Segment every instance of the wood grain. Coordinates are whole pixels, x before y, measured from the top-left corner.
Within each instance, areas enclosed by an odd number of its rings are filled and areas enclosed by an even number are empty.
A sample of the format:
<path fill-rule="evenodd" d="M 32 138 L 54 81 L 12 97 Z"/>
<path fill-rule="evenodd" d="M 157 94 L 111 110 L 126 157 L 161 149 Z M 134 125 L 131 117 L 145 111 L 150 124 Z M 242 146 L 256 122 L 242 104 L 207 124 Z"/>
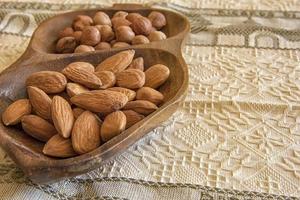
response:
<path fill-rule="evenodd" d="M 108 13 L 111 17 L 116 11 L 121 10 L 129 12 L 136 12 L 146 15 L 155 10 L 163 12 L 167 19 L 167 26 L 162 30 L 168 35 L 168 39 L 143 45 L 136 45 L 126 48 L 113 49 L 109 51 L 98 51 L 90 53 L 72 54 L 54 54 L 54 48 L 58 33 L 62 28 L 71 24 L 76 15 L 81 14 L 86 14 L 92 16 L 98 9 L 71 12 L 59 15 L 43 22 L 36 30 L 27 49 L 21 58 L 0 74 L 0 112 L 2 113 L 9 103 L 17 99 L 26 97 L 25 80 L 31 73 L 44 70 L 48 70 L 61 71 L 67 64 L 77 61 L 84 61 L 89 62 L 96 66 L 99 63 L 104 59 L 116 53 L 125 49 L 133 49 L 136 51 L 135 58 L 142 56 L 145 62 L 145 69 L 154 64 L 160 63 L 169 67 L 170 71 L 170 79 L 159 89 L 165 97 L 165 103 L 155 112 L 151 114 L 119 135 L 93 151 L 73 158 L 61 159 L 49 157 L 42 154 L 43 143 L 40 142 L 26 135 L 19 126 L 7 127 L 0 123 L 0 144 L 8 154 L 17 164 L 31 180 L 37 183 L 47 183 L 85 173 L 94 169 L 107 162 L 115 156 L 121 153 L 149 132 L 171 116 L 176 110 L 178 105 L 182 103 L 185 97 L 188 85 L 188 69 L 181 53 L 181 48 L 188 33 L 190 28 L 188 20 L 183 16 L 177 13 L 165 10 L 146 8 L 139 5 L 118 4 L 111 8 L 100 10 Z"/>

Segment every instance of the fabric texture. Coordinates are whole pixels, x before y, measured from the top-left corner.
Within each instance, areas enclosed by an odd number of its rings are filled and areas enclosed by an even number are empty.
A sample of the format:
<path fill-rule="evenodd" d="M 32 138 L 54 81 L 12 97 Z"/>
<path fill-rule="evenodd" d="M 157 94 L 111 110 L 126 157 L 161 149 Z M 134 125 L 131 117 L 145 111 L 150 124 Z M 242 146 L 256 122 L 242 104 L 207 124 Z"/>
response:
<path fill-rule="evenodd" d="M 172 0 L 164 2 L 137 1 L 155 7 L 168 8 L 179 12 L 190 18 L 191 30 L 186 46 L 182 49 L 185 60 L 189 67 L 189 90 L 185 102 L 171 118 L 155 129 L 122 154 L 110 162 L 89 173 L 56 183 L 45 185 L 37 185 L 28 180 L 21 171 L 0 148 L 0 199 L 175 199 L 283 199 L 300 197 L 300 52 L 300 2 L 292 0 L 243 0 L 238 2 L 234 0 L 224 1 L 219 0 L 199 1 Z M 49 1 L 40 2 L 28 1 L 0 2 L 0 70 L 4 69 L 14 62 L 25 50 L 32 34 L 39 23 L 50 17 L 69 10 L 106 7 L 116 2 L 106 0 L 102 1 L 90 0 L 83 3 L 79 0 L 59 1 Z M 131 1 L 120 1 L 125 4 Z"/>

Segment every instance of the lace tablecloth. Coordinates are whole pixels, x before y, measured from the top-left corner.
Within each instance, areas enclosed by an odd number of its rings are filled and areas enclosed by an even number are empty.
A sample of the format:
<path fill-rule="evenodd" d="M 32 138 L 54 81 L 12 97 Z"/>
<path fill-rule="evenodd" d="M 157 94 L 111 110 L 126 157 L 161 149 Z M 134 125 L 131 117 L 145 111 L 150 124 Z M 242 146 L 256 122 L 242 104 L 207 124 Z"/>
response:
<path fill-rule="evenodd" d="M 158 7 L 167 7 L 185 14 L 190 20 L 192 26 L 191 33 L 183 52 L 190 71 L 190 82 L 188 95 L 184 104 L 171 118 L 111 162 L 89 173 L 53 184 L 45 185 L 37 185 L 28 180 L 14 163 L 0 149 L 0 199 L 156 199 L 286 199 L 283 195 L 293 197 L 300 197 L 300 55 L 300 2 L 292 0 L 243 0 L 239 2 L 235 0 L 203 0 L 171 0 L 167 2 L 146 2 L 150 5 Z M 15 2 L 0 2 L 0 70 L 4 69 L 20 56 L 24 51 L 34 30 L 40 22 L 59 13 L 69 10 L 109 6 L 115 2 L 90 0 L 85 3 L 79 0 L 52 1 L 48 0 L 42 3 L 29 1 Z"/>

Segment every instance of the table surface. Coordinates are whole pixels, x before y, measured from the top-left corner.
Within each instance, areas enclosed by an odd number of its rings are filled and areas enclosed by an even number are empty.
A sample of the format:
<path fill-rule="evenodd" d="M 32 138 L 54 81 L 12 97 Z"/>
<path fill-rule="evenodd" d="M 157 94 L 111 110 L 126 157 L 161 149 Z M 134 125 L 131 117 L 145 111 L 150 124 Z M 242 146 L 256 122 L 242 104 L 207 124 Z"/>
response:
<path fill-rule="evenodd" d="M 53 184 L 39 185 L 30 182 L 0 148 L 0 199 L 199 199 L 200 196 L 207 199 L 223 199 L 233 197 L 240 199 L 261 199 L 265 198 L 286 199 L 282 195 L 300 197 L 300 55 L 300 1 L 288 0 L 227 0 L 193 1 L 177 0 L 148 2 L 139 0 L 140 3 L 146 3 L 150 6 L 169 8 L 185 14 L 191 22 L 191 33 L 183 50 L 184 57 L 190 69 L 190 81 L 188 95 L 184 103 L 172 117 L 114 160 L 98 169 L 86 174 Z M 31 1 L 0 1 L 0 70 L 5 69 L 24 52 L 34 30 L 40 22 L 52 16 L 68 10 L 109 6 L 116 1 L 103 1 L 89 0 L 84 3 L 80 0 L 35 2 Z"/>

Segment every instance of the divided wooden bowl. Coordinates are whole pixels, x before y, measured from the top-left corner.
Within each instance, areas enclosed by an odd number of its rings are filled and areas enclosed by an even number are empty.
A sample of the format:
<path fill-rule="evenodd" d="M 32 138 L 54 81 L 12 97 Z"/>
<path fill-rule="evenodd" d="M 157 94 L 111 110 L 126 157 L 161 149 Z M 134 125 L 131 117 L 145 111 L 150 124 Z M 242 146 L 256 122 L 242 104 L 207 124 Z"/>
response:
<path fill-rule="evenodd" d="M 0 113 L 13 101 L 17 99 L 26 97 L 26 93 L 25 80 L 31 73 L 44 70 L 48 70 L 61 71 L 67 64 L 77 61 L 84 61 L 89 62 L 95 65 L 104 59 L 116 53 L 125 49 L 134 49 L 136 53 L 135 57 L 143 56 L 146 68 L 154 64 L 160 63 L 169 67 L 170 71 L 170 76 L 168 80 L 159 90 L 165 95 L 165 103 L 158 110 L 93 151 L 88 153 L 71 158 L 64 159 L 54 158 L 43 155 L 42 151 L 43 143 L 37 141 L 24 133 L 20 126 L 7 127 L 0 123 L 0 144 L 8 154 L 17 164 L 31 180 L 37 183 L 47 183 L 74 176 L 88 172 L 98 167 L 108 161 L 113 157 L 121 153 L 144 136 L 151 130 L 156 127 L 171 116 L 176 110 L 178 106 L 184 100 L 188 85 L 188 68 L 181 54 L 181 50 L 186 35 L 188 34 L 190 27 L 188 20 L 183 16 L 177 13 L 166 10 L 147 8 L 140 5 L 130 4 L 118 4 L 111 7 L 113 8 L 78 11 L 62 14 L 47 20 L 40 25 L 35 32 L 25 53 L 13 64 L 0 74 Z M 165 40 L 142 45 L 134 45 L 127 48 L 118 48 L 107 51 L 108 50 L 76 54 L 55 54 L 54 49 L 57 38 L 58 32 L 71 24 L 76 15 L 80 14 L 84 14 L 92 16 L 98 11 L 103 11 L 111 16 L 120 9 L 129 12 L 138 12 L 145 16 L 154 10 L 162 12 L 167 17 L 167 26 L 162 30 L 169 37 Z"/>

